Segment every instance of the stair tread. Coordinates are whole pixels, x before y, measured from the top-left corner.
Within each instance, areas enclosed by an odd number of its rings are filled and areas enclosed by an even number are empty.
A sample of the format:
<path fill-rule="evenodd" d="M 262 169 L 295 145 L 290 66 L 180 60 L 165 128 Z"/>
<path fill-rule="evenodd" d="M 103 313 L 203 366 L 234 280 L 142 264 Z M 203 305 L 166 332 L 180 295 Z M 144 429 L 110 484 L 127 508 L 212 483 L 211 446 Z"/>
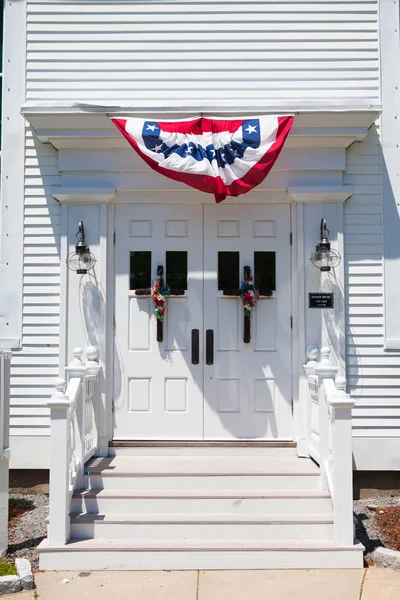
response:
<path fill-rule="evenodd" d="M 240 524 L 247 523 L 251 524 L 282 523 L 333 523 L 333 515 L 329 513 L 325 514 L 300 514 L 296 513 L 292 514 L 231 514 L 221 513 L 193 514 L 155 513 L 104 514 L 80 513 L 71 513 L 71 522 L 78 523 L 121 524 L 143 523 L 146 524 L 163 523 L 167 524 L 171 523 L 175 524 L 179 523 L 208 524 L 222 523 L 231 524 Z"/>
<path fill-rule="evenodd" d="M 159 475 L 163 476 L 174 475 L 266 475 L 270 474 L 277 475 L 307 475 L 320 476 L 320 471 L 317 465 L 310 460 L 293 457 L 247 456 L 217 456 L 143 456 L 139 457 L 131 456 L 113 456 L 104 458 L 96 458 L 91 460 L 86 467 L 88 474 L 99 474 L 103 476 L 136 475 Z"/>
<path fill-rule="evenodd" d="M 49 547 L 47 539 L 43 540 L 38 548 L 39 552 L 90 551 L 163 551 L 188 551 L 192 550 L 217 551 L 239 551 L 248 550 L 263 551 L 278 551 L 314 550 L 318 551 L 329 550 L 350 550 L 359 551 L 364 548 L 360 543 L 347 546 L 339 546 L 332 540 L 289 540 L 231 539 L 214 539 L 210 540 L 198 539 L 194 540 L 184 539 L 156 539 L 152 540 L 146 539 L 123 540 L 119 539 L 83 539 L 71 538 L 66 545 Z"/>
<path fill-rule="evenodd" d="M 83 490 L 74 490 L 73 498 L 108 498 L 112 499 L 123 498 L 179 498 L 192 499 L 203 498 L 218 499 L 222 498 L 227 499 L 270 498 L 330 498 L 328 491 L 319 489 L 267 490 L 235 489 L 214 489 L 207 490 L 201 489 L 197 490 L 173 489 L 156 489 L 152 490 L 142 489 L 87 489 Z"/>

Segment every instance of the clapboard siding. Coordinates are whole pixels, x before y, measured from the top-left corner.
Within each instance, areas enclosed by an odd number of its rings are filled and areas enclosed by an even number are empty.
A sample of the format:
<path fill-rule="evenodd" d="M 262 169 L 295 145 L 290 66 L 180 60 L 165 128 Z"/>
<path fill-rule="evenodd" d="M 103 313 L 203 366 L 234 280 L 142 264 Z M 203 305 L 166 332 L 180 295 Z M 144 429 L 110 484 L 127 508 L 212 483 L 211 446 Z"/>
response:
<path fill-rule="evenodd" d="M 10 432 L 12 436 L 49 436 L 49 411 L 44 404 L 54 390 L 54 381 L 58 374 L 59 352 L 59 291 L 60 269 L 59 247 L 60 207 L 51 195 L 51 186 L 59 184 L 59 174 L 57 164 L 57 151 L 49 144 L 42 144 L 28 127 L 26 132 L 24 232 L 23 314 L 23 350 L 13 357 L 11 372 Z"/>
<path fill-rule="evenodd" d="M 379 53 L 377 0 L 315 1 L 296 0 L 275 2 L 230 0 L 154 1 L 27 0 L 27 70 L 26 93 L 28 101 L 62 101 L 128 103 L 133 106 L 215 106 L 223 102 L 225 106 L 248 107 L 282 100 L 286 102 L 299 100 L 379 103 Z"/>
<path fill-rule="evenodd" d="M 384 331 L 382 216 L 382 203 L 379 184 L 371 194 L 370 178 L 380 177 L 381 167 L 381 150 L 378 127 L 372 127 L 364 142 L 356 142 L 347 150 L 347 166 L 344 178 L 347 184 L 357 184 L 357 192 L 344 204 L 344 216 L 345 270 L 347 283 L 346 300 L 346 321 L 347 331 L 346 344 L 347 366 L 347 378 L 351 394 L 357 400 L 353 413 L 353 429 L 355 437 L 398 437 L 400 429 L 400 404 L 398 391 L 400 380 L 400 353 L 385 353 L 383 349 Z"/>

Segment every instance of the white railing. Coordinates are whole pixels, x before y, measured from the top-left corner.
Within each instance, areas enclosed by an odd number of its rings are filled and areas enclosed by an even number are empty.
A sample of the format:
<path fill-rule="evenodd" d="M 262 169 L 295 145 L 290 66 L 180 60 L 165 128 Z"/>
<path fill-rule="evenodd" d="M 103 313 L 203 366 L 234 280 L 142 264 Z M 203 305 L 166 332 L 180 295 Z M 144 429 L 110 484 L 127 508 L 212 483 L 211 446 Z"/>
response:
<path fill-rule="evenodd" d="M 334 533 L 335 541 L 340 545 L 353 545 L 352 470 L 352 428 L 351 411 L 354 405 L 354 401 L 346 391 L 346 380 L 342 377 L 337 377 L 338 367 L 331 361 L 329 348 L 321 348 L 321 361 L 309 360 L 304 369 L 308 382 L 308 396 L 307 435 L 309 454 L 320 466 L 324 484 L 329 491 L 332 499 L 334 516 Z"/>
<path fill-rule="evenodd" d="M 50 502 L 48 539 L 50 547 L 64 545 L 70 537 L 70 506 L 73 492 L 81 486 L 83 481 L 85 463 L 97 453 L 98 440 L 101 435 L 99 381 L 101 369 L 98 363 L 98 350 L 91 345 L 86 352 L 88 360 L 85 365 L 82 360 L 83 351 L 79 348 L 73 350 L 74 359 L 65 370 L 67 381 L 59 378 L 56 382 L 56 390 L 48 404 L 51 410 L 51 446 L 50 469 Z"/>

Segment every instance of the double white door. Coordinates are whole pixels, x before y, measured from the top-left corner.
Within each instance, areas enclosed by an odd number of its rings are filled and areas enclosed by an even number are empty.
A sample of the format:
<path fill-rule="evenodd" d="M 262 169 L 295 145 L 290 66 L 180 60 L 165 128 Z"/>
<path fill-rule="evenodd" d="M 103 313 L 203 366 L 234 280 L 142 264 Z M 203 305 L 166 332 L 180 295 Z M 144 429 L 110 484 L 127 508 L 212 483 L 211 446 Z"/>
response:
<path fill-rule="evenodd" d="M 118 205 L 116 211 L 115 385 L 114 407 L 115 425 L 114 439 L 141 440 L 292 440 L 290 245 L 290 211 L 288 205 L 226 204 L 219 205 L 161 204 Z M 165 282 L 172 290 L 166 302 L 166 314 L 162 325 L 163 341 L 157 341 L 157 325 L 149 290 L 159 267 L 163 268 Z M 238 294 L 245 267 L 249 267 L 261 296 L 250 316 L 250 341 L 244 341 L 245 320 L 242 300 Z"/>

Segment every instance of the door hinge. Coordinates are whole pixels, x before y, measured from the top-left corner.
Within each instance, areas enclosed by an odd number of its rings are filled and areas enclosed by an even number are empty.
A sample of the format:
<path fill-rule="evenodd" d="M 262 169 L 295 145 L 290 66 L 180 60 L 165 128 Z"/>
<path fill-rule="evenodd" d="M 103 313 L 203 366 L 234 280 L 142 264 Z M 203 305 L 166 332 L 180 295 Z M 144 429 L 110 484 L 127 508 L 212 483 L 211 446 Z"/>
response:
<path fill-rule="evenodd" d="M 291 231 L 290 233 L 290 246 L 292 246 L 293 240 L 293 235 Z"/>
<path fill-rule="evenodd" d="M 113 397 L 112 402 L 112 413 L 116 412 L 115 411 L 115 400 Z"/>
<path fill-rule="evenodd" d="M 290 320 L 291 329 L 293 329 L 293 318 L 291 315 Z"/>
<path fill-rule="evenodd" d="M 112 324 L 114 331 L 116 327 L 116 322 L 115 315 L 113 315 L 113 319 Z"/>
<path fill-rule="evenodd" d="M 113 235 L 113 243 L 115 246 L 116 240 L 116 232 L 114 232 Z"/>

